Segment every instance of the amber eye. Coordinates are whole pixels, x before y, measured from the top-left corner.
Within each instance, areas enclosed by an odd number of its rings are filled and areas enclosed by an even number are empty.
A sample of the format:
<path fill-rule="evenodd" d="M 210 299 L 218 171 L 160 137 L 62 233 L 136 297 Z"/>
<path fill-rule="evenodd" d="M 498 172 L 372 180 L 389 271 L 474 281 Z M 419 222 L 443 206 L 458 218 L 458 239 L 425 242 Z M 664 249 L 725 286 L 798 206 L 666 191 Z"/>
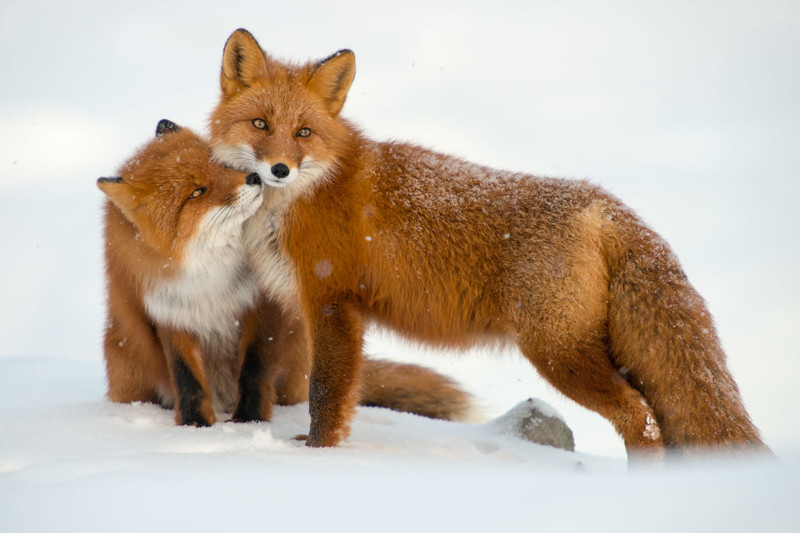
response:
<path fill-rule="evenodd" d="M 255 128 L 263 130 L 267 130 L 267 126 L 266 122 L 262 119 L 258 118 L 252 120 L 252 123 Z"/>
<path fill-rule="evenodd" d="M 196 189 L 190 194 L 190 199 L 194 199 L 199 197 L 203 195 L 207 190 L 207 188 L 205 187 L 201 187 Z"/>
<path fill-rule="evenodd" d="M 308 128 L 302 128 L 297 132 L 297 136 L 300 137 L 309 137 L 311 134 L 311 130 Z"/>

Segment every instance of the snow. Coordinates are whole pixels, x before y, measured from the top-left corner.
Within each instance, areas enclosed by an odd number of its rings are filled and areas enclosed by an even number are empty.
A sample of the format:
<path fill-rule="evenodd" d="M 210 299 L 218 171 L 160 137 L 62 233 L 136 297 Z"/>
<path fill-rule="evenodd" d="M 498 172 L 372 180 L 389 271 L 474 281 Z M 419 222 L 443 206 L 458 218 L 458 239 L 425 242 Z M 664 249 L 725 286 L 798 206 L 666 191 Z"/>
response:
<path fill-rule="evenodd" d="M 655 418 L 651 414 L 647 414 L 646 426 L 643 433 L 644 436 L 653 440 L 659 439 L 660 435 L 660 429 L 656 422 Z"/>
<path fill-rule="evenodd" d="M 255 3 L 231 0 L 221 12 L 218 2 L 113 4 L 89 0 L 50 4 L 6 0 L 0 8 L 0 70 L 8 74 L 0 85 L 0 250 L 0 401 L 0 531 L 102 531 L 260 529 L 392 530 L 627 531 L 793 531 L 800 521 L 796 500 L 800 470 L 800 430 L 795 382 L 800 370 L 800 338 L 793 334 L 800 317 L 798 180 L 800 8 L 795 1 L 630 3 L 626 2 L 406 2 L 394 9 L 353 2 Z M 306 405 L 278 409 L 272 424 L 218 424 L 209 429 L 175 428 L 171 413 L 150 405 L 116 405 L 105 401 L 101 338 L 104 323 L 100 193 L 94 179 L 112 174 L 153 132 L 162 117 L 202 132 L 218 95 L 219 62 L 226 36 L 243 25 L 275 56 L 291 59 L 323 58 L 345 47 L 356 52 L 357 75 L 343 112 L 373 137 L 413 142 L 482 165 L 541 175 L 587 178 L 625 201 L 671 244 L 693 284 L 708 302 L 748 410 L 779 458 L 776 462 L 673 466 L 662 470 L 627 471 L 622 444 L 606 421 L 555 394 L 513 350 L 444 354 L 405 344 L 382 332 L 370 331 L 367 349 L 382 356 L 430 365 L 455 378 L 476 396 L 486 417 L 497 419 L 532 395 L 557 410 L 574 431 L 577 453 L 544 448 L 497 431 L 496 425 L 451 424 L 373 409 L 359 409 L 352 437 L 339 449 L 309 451 L 291 438 L 308 430 Z"/>
<path fill-rule="evenodd" d="M 518 406 L 510 415 L 484 425 L 442 422 L 376 408 L 359 408 L 350 440 L 337 449 L 309 449 L 292 438 L 308 428 L 307 404 L 277 408 L 272 423 L 218 423 L 210 428 L 175 427 L 172 413 L 150 404 L 113 404 L 104 400 L 104 370 L 99 362 L 26 357 L 0 359 L 0 416 L 4 433 L 0 445 L 0 531 L 165 531 L 170 529 L 208 531 L 245 527 L 273 530 L 405 531 L 418 530 L 482 531 L 640 531 L 643 523 L 648 531 L 702 530 L 751 531 L 790 531 L 800 517 L 795 504 L 800 466 L 795 457 L 772 461 L 628 471 L 624 460 L 558 450 L 522 441 L 509 433 L 509 420 L 523 413 Z M 536 407 L 556 415 L 547 405 L 537 400 Z"/>

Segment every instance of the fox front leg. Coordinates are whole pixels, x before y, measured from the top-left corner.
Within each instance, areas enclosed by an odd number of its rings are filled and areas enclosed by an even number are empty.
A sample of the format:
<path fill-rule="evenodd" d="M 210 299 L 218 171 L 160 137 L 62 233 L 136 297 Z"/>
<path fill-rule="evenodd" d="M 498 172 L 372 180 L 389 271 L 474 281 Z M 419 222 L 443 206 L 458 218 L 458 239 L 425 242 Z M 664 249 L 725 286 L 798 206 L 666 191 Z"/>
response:
<path fill-rule="evenodd" d="M 192 425 L 200 427 L 210 426 L 216 421 L 207 384 L 202 362 L 202 353 L 199 343 L 192 336 L 185 333 L 172 331 L 162 334 L 162 340 L 169 364 L 175 390 L 175 401 L 176 423 L 180 425 Z"/>
<path fill-rule="evenodd" d="M 243 321 L 245 325 L 240 343 L 239 363 L 239 395 L 232 419 L 236 422 L 270 421 L 274 399 L 274 369 L 270 369 L 271 363 L 279 359 L 275 347 L 277 343 L 272 341 L 278 338 L 281 329 L 284 325 L 279 319 L 279 307 L 271 302 L 262 302 L 258 307 L 250 312 Z"/>
<path fill-rule="evenodd" d="M 316 321 L 312 327 L 313 337 L 313 365 L 310 380 L 310 405 L 311 425 L 306 445 L 316 447 L 336 446 L 349 435 L 351 421 L 357 405 L 362 361 L 363 321 L 355 309 L 346 304 L 333 303 L 322 306 Z"/>

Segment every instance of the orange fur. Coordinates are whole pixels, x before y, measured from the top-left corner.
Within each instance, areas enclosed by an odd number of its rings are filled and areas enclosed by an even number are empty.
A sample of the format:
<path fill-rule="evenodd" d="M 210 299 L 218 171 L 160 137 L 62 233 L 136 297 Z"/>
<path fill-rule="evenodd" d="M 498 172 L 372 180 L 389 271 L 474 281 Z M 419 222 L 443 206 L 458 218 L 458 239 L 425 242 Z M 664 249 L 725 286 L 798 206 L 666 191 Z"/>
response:
<path fill-rule="evenodd" d="M 108 196 L 105 219 L 108 325 L 104 339 L 109 399 L 120 402 L 147 401 L 175 408 L 178 424 L 206 425 L 215 423 L 214 409 L 231 412 L 234 421 L 270 420 L 273 404 L 289 405 L 308 400 L 308 376 L 311 372 L 310 342 L 304 323 L 258 292 L 244 261 L 241 223 L 253 210 L 238 215 L 240 191 L 249 187 L 244 174 L 211 164 L 209 144 L 192 132 L 162 120 L 157 138 L 138 151 L 121 169 L 119 178 L 101 178 L 97 184 Z M 389 362 L 369 362 L 370 375 L 385 376 L 384 380 L 372 379 L 358 395 L 363 403 L 444 418 L 461 418 L 470 406 L 469 397 L 447 378 L 423 368 L 405 364 L 401 375 L 387 376 L 383 369 L 396 367 Z M 425 389 L 433 384 L 440 393 L 433 395 Z M 206 188 L 196 199 L 190 197 L 201 188 Z M 231 226 L 229 217 L 238 217 Z"/>
<path fill-rule="evenodd" d="M 411 338 L 437 346 L 464 347 L 479 343 L 514 342 L 546 380 L 568 397 L 609 419 L 624 440 L 629 454 L 661 455 L 666 447 L 687 450 L 764 449 L 727 367 L 710 315 L 666 243 L 615 197 L 588 183 L 515 174 L 475 165 L 413 145 L 371 141 L 338 115 L 354 76 L 353 52 L 343 51 L 323 61 L 299 65 L 283 64 L 264 54 L 250 33 L 240 29 L 231 36 L 223 54 L 222 97 L 210 120 L 214 158 L 225 166 L 260 174 L 267 186 L 259 213 L 244 225 L 249 258 L 263 289 L 280 292 L 283 307 L 300 310 L 313 339 L 309 446 L 333 446 L 347 436 L 361 370 L 362 338 L 367 321 L 377 321 Z"/>
<path fill-rule="evenodd" d="M 191 132 L 163 121 L 159 125 L 159 136 L 139 151 L 122 167 L 118 178 L 101 178 L 97 184 L 108 196 L 105 231 L 108 296 L 108 327 L 104 341 L 110 399 L 117 402 L 148 401 L 175 407 L 177 423 L 207 425 L 215 423 L 214 407 L 229 411 L 249 401 L 259 405 L 259 409 L 247 413 L 242 419 L 268 419 L 271 406 L 271 386 L 261 375 L 252 377 L 259 385 L 252 398 L 242 398 L 235 386 L 247 350 L 254 341 L 259 318 L 253 311 L 258 290 L 254 284 L 249 292 L 238 287 L 210 293 L 225 302 L 227 314 L 201 308 L 192 309 L 193 298 L 202 300 L 206 295 L 205 277 L 215 278 L 215 273 L 198 274 L 197 258 L 216 247 L 230 246 L 228 232 L 241 242 L 241 222 L 257 208 L 261 184 L 247 185 L 243 174 L 230 170 L 217 172 L 211 181 L 208 144 Z M 194 322 L 204 326 L 220 316 L 225 320 L 213 331 L 199 331 Z M 275 356 L 265 357 L 261 370 L 265 374 L 281 360 Z M 210 212 L 219 212 L 211 228 L 202 227 Z M 246 265 L 234 256 L 231 269 L 246 269 Z M 239 216 L 234 228 L 223 228 L 229 218 Z M 170 300 L 182 302 L 183 309 L 171 310 Z M 242 204 L 251 212 L 237 213 Z M 242 191 L 256 188 L 247 198 Z M 196 240 L 206 234 L 212 237 L 206 241 Z M 171 126 L 161 132 L 164 122 Z M 186 278 L 185 286 L 176 285 Z M 241 292 L 232 298 L 228 293 Z"/>

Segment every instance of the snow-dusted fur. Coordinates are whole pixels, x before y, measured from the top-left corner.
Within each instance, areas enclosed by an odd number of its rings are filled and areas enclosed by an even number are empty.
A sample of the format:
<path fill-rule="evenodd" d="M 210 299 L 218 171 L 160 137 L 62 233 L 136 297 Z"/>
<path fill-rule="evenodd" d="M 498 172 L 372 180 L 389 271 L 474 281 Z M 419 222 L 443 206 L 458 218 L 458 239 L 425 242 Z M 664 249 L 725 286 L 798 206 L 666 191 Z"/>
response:
<path fill-rule="evenodd" d="M 281 310 L 273 300 L 283 297 L 287 302 L 295 286 L 288 263 L 280 256 L 260 270 L 270 272 L 274 295 L 266 299 L 246 261 L 243 223 L 257 212 L 263 200 L 260 178 L 212 164 L 210 144 L 192 132 L 163 120 L 158 127 L 159 136 L 137 153 L 121 169 L 119 178 L 101 178 L 97 183 L 110 199 L 106 207 L 106 258 L 108 293 L 108 324 L 105 347 L 110 399 L 122 402 L 151 401 L 174 407 L 179 424 L 210 425 L 216 418 L 216 411 L 232 412 L 235 421 L 269 420 L 273 403 L 292 404 L 308 400 L 308 376 L 311 372 L 309 340 L 303 324 L 292 314 Z M 471 398 L 450 379 L 422 367 L 375 361 L 368 364 L 372 374 L 386 377 L 381 382 L 367 381 L 359 397 L 366 404 L 392 408 L 438 418 L 460 419 L 470 411 Z M 277 235 L 267 231 L 262 234 L 266 243 Z M 396 370 L 390 376 L 384 369 Z"/>
<path fill-rule="evenodd" d="M 409 144 L 371 141 L 339 116 L 355 72 L 354 54 L 345 50 L 319 62 L 289 66 L 266 55 L 248 32 L 238 29 L 226 44 L 221 75 L 222 99 L 210 119 L 214 145 L 248 145 L 266 161 L 296 169 L 308 157 L 332 169 L 325 176 L 298 177 L 291 185 L 265 188 L 265 205 L 292 202 L 287 211 L 278 214 L 282 240 L 280 249 L 294 269 L 302 311 L 313 338 L 314 368 L 311 379 L 311 428 L 308 445 L 334 446 L 348 435 L 362 360 L 362 338 L 367 321 L 374 320 L 412 338 L 439 346 L 465 347 L 477 343 L 516 343 L 542 376 L 568 397 L 609 419 L 625 442 L 629 454 L 661 455 L 666 447 L 687 450 L 765 449 L 742 403 L 706 307 L 665 242 L 615 197 L 588 182 L 540 178 L 480 166 Z M 275 247 L 258 251 L 274 257 Z M 266 230 L 249 224 L 247 233 Z M 255 253 L 254 268 L 263 268 Z"/>

